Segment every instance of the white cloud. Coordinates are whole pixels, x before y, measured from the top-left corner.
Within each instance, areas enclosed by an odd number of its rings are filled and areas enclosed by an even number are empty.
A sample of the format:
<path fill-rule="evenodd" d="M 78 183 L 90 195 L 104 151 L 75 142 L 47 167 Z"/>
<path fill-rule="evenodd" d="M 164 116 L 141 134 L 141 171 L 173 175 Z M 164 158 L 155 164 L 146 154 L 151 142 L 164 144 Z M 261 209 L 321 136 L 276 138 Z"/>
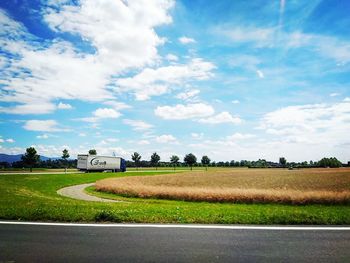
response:
<path fill-rule="evenodd" d="M 45 102 L 41 101 L 36 101 L 32 100 L 29 104 L 21 104 L 16 106 L 10 107 L 0 107 L 0 112 L 12 114 L 44 114 L 53 112 L 56 108 L 56 106 L 52 103 Z M 6 89 L 5 87 L 4 90 Z"/>
<path fill-rule="evenodd" d="M 69 131 L 66 129 L 60 128 L 58 125 L 57 121 L 53 120 L 29 120 L 27 121 L 26 121 L 24 126 L 23 127 L 24 129 L 32 131 L 55 132 L 60 131 Z"/>
<path fill-rule="evenodd" d="M 174 106 L 158 106 L 155 110 L 155 115 L 156 115 L 164 119 L 166 119 L 171 120 L 169 119 L 177 120 L 194 118 L 210 116 L 210 115 L 214 114 L 214 110 L 212 106 L 206 104 L 200 103 L 196 103 L 194 104 L 190 104 L 184 105 L 182 104 L 178 104 Z"/>
<path fill-rule="evenodd" d="M 78 135 L 81 137 L 86 137 L 87 136 L 86 133 L 79 133 Z"/>
<path fill-rule="evenodd" d="M 330 146 L 334 147 L 335 146 L 350 143 L 348 132 L 350 129 L 350 102 L 339 102 L 341 103 L 329 104 L 315 104 L 296 106 L 289 106 L 266 114 L 262 119 L 260 123 L 260 129 L 264 129 L 269 134 L 271 134 L 281 138 L 281 140 L 293 143 L 303 143 L 306 145 L 315 144 L 322 145 L 325 149 Z"/>
<path fill-rule="evenodd" d="M 236 44 L 247 43 L 259 48 L 268 47 L 273 47 L 277 46 L 285 49 L 298 48 L 303 47 L 324 57 L 332 59 L 336 61 L 340 64 L 350 63 L 350 42 L 348 42 L 332 36 L 317 34 L 309 34 L 298 31 L 290 32 L 286 33 L 281 31 L 277 28 L 251 27 L 240 27 L 228 28 L 216 28 L 214 32 L 225 36 L 232 40 L 232 42 Z M 247 57 L 248 68 L 255 69 L 259 62 L 259 61 Z M 232 58 L 233 67 L 242 65 L 239 60 L 236 64 Z"/>
<path fill-rule="evenodd" d="M 44 134 L 36 136 L 36 138 L 41 139 L 48 139 L 50 136 L 47 134 Z"/>
<path fill-rule="evenodd" d="M 228 37 L 235 43 L 252 43 L 256 45 L 258 47 L 268 47 L 272 45 L 274 39 L 275 29 L 271 28 L 248 27 L 234 27 L 236 28 L 224 29 L 217 29 L 217 32 L 224 35 Z"/>
<path fill-rule="evenodd" d="M 175 55 L 170 53 L 166 55 L 166 59 L 170 61 L 178 61 L 178 57 Z"/>
<path fill-rule="evenodd" d="M 212 70 L 215 68 L 215 65 L 200 58 L 196 58 L 191 60 L 188 64 L 180 64 L 162 67 L 155 69 L 147 68 L 143 70 L 138 74 L 133 77 L 117 79 L 117 83 L 119 92 L 123 91 L 132 92 L 137 100 L 146 100 L 153 96 L 157 96 L 169 92 L 170 88 L 170 85 L 182 85 L 189 81 L 198 80 L 205 80 L 213 76 Z"/>
<path fill-rule="evenodd" d="M 120 140 L 116 138 L 107 138 L 106 141 L 109 142 L 117 142 Z"/>
<path fill-rule="evenodd" d="M 233 100 L 232 103 L 235 104 L 239 104 L 241 102 L 238 100 Z"/>
<path fill-rule="evenodd" d="M 147 140 L 139 140 L 137 143 L 137 144 L 142 145 L 148 145 L 151 143 Z"/>
<path fill-rule="evenodd" d="M 191 137 L 198 140 L 202 139 L 204 137 L 204 133 L 191 133 Z"/>
<path fill-rule="evenodd" d="M 347 97 L 342 101 L 346 102 L 350 102 L 350 97 Z"/>
<path fill-rule="evenodd" d="M 143 121 L 139 120 L 124 119 L 123 122 L 126 124 L 132 126 L 134 130 L 139 131 L 148 130 L 152 128 L 154 126 Z"/>
<path fill-rule="evenodd" d="M 262 71 L 261 70 L 257 70 L 256 72 L 259 78 L 264 78 L 264 75 Z"/>
<path fill-rule="evenodd" d="M 231 58 L 229 59 L 228 63 L 231 67 L 235 67 L 244 68 L 251 70 L 256 70 L 258 65 L 261 64 L 262 61 L 258 58 L 254 56 L 248 55 L 236 54 Z"/>
<path fill-rule="evenodd" d="M 217 115 L 206 118 L 199 119 L 198 121 L 202 123 L 214 124 L 227 123 L 239 124 L 243 121 L 238 117 L 236 116 L 232 116 L 229 112 L 222 112 L 218 114 Z"/>
<path fill-rule="evenodd" d="M 337 92 L 329 94 L 330 97 L 335 97 L 340 95 L 340 93 L 335 93 Z"/>
<path fill-rule="evenodd" d="M 110 108 L 98 108 L 93 112 L 93 116 L 100 119 L 111 118 L 117 118 L 121 116 L 121 114 L 115 110 Z"/>
<path fill-rule="evenodd" d="M 4 141 L 4 139 L 0 138 L 0 143 L 3 143 Z"/>
<path fill-rule="evenodd" d="M 157 137 L 156 136 L 156 141 L 159 143 L 178 143 L 177 139 L 172 135 L 162 135 Z"/>
<path fill-rule="evenodd" d="M 251 134 L 233 133 L 235 134 L 233 134 L 229 136 L 227 136 L 227 140 L 232 141 L 242 140 L 247 139 L 253 138 L 256 136 L 252 134 Z"/>
<path fill-rule="evenodd" d="M 127 103 L 115 101 L 106 101 L 104 102 L 103 103 L 103 104 L 113 107 L 113 109 L 117 110 L 117 111 L 125 109 L 128 109 L 133 108 L 131 106 L 126 104 Z"/>
<path fill-rule="evenodd" d="M 15 141 L 15 140 L 11 138 L 7 138 L 9 139 L 6 139 L 6 142 L 10 143 L 14 143 Z"/>
<path fill-rule="evenodd" d="M 190 90 L 180 93 L 176 95 L 176 98 L 184 100 L 188 100 L 191 99 L 200 93 L 200 90 L 196 89 L 191 89 L 193 90 Z"/>
<path fill-rule="evenodd" d="M 73 107 L 69 104 L 67 104 L 60 102 L 59 103 L 57 106 L 58 109 L 72 109 Z"/>
<path fill-rule="evenodd" d="M 71 33 L 79 36 L 86 41 L 90 43 L 95 50 L 93 54 L 85 53 L 73 47 L 70 43 L 57 39 L 43 43 L 34 41 L 35 37 L 28 32 L 22 25 L 14 21 L 4 12 L 0 11 L 0 28 L 2 36 L 0 43 L 0 48 L 11 54 L 11 66 L 1 71 L 5 77 L 1 82 L 3 93 L 0 100 L 6 103 L 18 103 L 14 106 L 1 108 L 0 112 L 19 114 L 39 114 L 50 113 L 58 108 L 51 102 L 60 99 L 76 99 L 86 101 L 101 101 L 115 98 L 110 85 L 113 78 L 128 69 L 135 69 L 154 64 L 158 60 L 157 47 L 165 42 L 158 36 L 154 28 L 172 22 L 168 12 L 175 3 L 169 0 L 146 1 L 142 0 L 125 1 L 104 0 L 106 1 L 83 0 L 79 2 L 80 6 L 70 5 L 70 2 L 62 1 L 58 4 L 59 8 L 51 8 L 52 2 L 42 9 L 44 20 L 50 28 L 60 33 Z"/>
<path fill-rule="evenodd" d="M 185 44 L 193 43 L 197 42 L 192 38 L 186 37 L 187 36 L 183 36 L 178 39 L 180 43 Z"/>

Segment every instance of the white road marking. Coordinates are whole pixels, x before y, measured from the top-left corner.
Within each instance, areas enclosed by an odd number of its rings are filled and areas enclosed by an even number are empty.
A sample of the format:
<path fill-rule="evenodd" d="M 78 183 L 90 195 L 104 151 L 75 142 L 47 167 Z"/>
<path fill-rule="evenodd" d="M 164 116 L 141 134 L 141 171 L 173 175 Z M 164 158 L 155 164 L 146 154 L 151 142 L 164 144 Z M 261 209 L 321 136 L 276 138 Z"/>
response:
<path fill-rule="evenodd" d="M 101 224 L 87 223 L 60 223 L 38 222 L 31 222 L 9 221 L 0 221 L 0 224 L 5 225 L 25 225 L 48 226 L 58 226 L 81 227 L 109 227 L 132 228 L 178 228 L 201 229 L 216 229 L 239 230 L 271 230 L 294 231 L 350 231 L 350 226 L 267 226 L 229 225 L 205 225 L 183 224 L 107 224 L 99 223 Z"/>

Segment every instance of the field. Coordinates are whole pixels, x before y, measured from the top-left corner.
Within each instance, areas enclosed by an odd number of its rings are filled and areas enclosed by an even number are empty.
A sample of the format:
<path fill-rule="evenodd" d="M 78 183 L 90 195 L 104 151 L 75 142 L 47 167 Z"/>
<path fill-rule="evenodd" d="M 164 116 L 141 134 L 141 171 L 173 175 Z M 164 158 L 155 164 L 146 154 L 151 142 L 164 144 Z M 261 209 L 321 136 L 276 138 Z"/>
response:
<path fill-rule="evenodd" d="M 159 198 L 192 201 L 223 202 L 260 203 L 279 203 L 302 204 L 316 203 L 327 204 L 343 204 L 350 203 L 350 168 L 344 169 L 310 169 L 296 170 L 274 169 L 231 169 L 227 170 L 186 172 L 174 175 L 161 175 L 149 177 L 136 177 L 100 180 L 96 184 L 96 190 L 103 191 L 128 196 L 147 198 Z"/>
<path fill-rule="evenodd" d="M 125 222 L 148 223 L 198 223 L 231 224 L 350 224 L 350 205 L 344 204 L 329 205 L 319 204 L 300 205 L 280 204 L 242 204 L 198 202 L 171 200 L 133 198 L 107 193 L 97 192 L 93 187 L 86 190 L 97 196 L 125 201 L 120 203 L 106 203 L 79 201 L 58 195 L 56 191 L 62 187 L 79 184 L 88 183 L 107 178 L 128 178 L 164 174 L 170 172 L 153 172 L 133 172 L 113 174 L 109 173 L 69 174 L 27 174 L 23 175 L 13 174 L 8 175 L 0 174 L 0 220 L 23 220 L 46 221 L 79 222 Z M 173 172 L 173 176 L 178 174 Z"/>

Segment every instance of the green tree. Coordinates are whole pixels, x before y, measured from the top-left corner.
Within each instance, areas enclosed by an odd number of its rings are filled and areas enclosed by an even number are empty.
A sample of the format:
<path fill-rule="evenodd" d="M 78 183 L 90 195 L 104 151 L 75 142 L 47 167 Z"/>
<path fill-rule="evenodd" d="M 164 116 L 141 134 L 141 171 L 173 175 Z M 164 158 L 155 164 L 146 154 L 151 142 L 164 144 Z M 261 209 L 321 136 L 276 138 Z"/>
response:
<path fill-rule="evenodd" d="M 66 149 L 65 148 L 62 152 L 62 158 L 64 162 L 65 166 L 65 173 L 67 170 L 67 160 L 70 156 L 68 150 Z"/>
<path fill-rule="evenodd" d="M 175 169 L 175 168 L 178 164 L 179 162 L 179 157 L 175 155 L 173 155 L 172 157 L 171 155 L 170 161 L 171 163 L 174 167 L 174 171 Z"/>
<path fill-rule="evenodd" d="M 97 155 L 97 151 L 94 149 L 90 149 L 88 153 L 91 155 Z"/>
<path fill-rule="evenodd" d="M 323 158 L 319 161 L 317 162 L 318 166 L 322 167 L 326 167 L 337 168 L 342 166 L 342 163 L 334 157 L 330 157 L 332 158 Z"/>
<path fill-rule="evenodd" d="M 282 167 L 286 167 L 287 161 L 285 157 L 280 157 L 279 159 L 279 163 Z"/>
<path fill-rule="evenodd" d="M 139 153 L 135 152 L 131 155 L 132 160 L 135 162 L 135 165 L 138 171 L 138 166 L 141 159 L 141 155 Z"/>
<path fill-rule="evenodd" d="M 30 170 L 30 172 L 32 172 L 32 168 L 39 162 L 41 156 L 37 155 L 37 152 L 34 147 L 30 147 L 26 149 L 26 152 L 21 158 L 24 163 L 29 166 Z"/>
<path fill-rule="evenodd" d="M 160 160 L 160 156 L 155 152 L 154 152 L 151 157 L 151 161 L 150 159 L 151 165 L 156 167 L 156 171 L 157 170 L 158 164 Z"/>
<path fill-rule="evenodd" d="M 197 160 L 196 156 L 191 153 L 187 154 L 184 158 L 184 162 L 188 165 L 189 165 L 191 169 L 192 171 L 192 167 L 197 161 Z"/>
<path fill-rule="evenodd" d="M 203 165 L 203 167 L 204 165 L 207 171 L 208 165 L 209 165 L 211 160 L 210 160 L 208 156 L 203 156 L 201 160 L 201 162 Z"/>

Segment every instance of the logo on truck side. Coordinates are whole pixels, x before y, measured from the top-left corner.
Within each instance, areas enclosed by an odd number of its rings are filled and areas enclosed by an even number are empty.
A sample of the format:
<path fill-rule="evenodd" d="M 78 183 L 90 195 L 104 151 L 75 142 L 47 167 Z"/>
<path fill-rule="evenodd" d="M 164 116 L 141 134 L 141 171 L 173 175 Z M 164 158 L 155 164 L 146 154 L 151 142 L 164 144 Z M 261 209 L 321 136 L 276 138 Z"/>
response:
<path fill-rule="evenodd" d="M 91 159 L 90 164 L 93 166 L 104 166 L 106 165 L 106 161 L 101 161 L 96 158 L 92 158 L 94 159 Z"/>

